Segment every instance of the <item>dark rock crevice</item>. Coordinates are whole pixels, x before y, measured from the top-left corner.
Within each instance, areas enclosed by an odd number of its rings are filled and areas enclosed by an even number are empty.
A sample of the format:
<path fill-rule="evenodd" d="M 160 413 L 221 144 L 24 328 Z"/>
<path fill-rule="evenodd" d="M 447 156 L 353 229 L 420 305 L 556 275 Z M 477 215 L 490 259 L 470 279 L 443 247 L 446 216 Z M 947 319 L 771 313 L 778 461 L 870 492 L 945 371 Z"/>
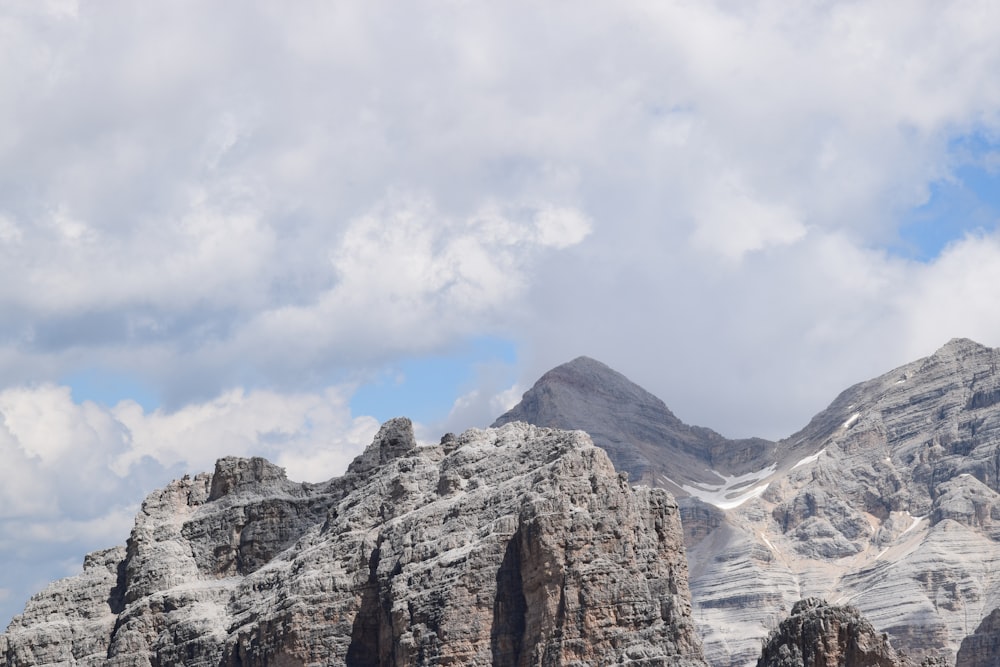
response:
<path fill-rule="evenodd" d="M 380 652 L 380 641 L 383 612 L 380 597 L 377 573 L 380 549 L 376 548 L 371 553 L 368 564 L 369 577 L 361 591 L 360 606 L 353 622 L 350 642 L 346 656 L 346 664 L 350 667 L 382 667 Z"/>
<path fill-rule="evenodd" d="M 526 622 L 526 606 L 521 569 L 522 561 L 520 550 L 521 533 L 517 531 L 509 540 L 499 569 L 496 576 L 496 592 L 493 611 L 493 622 L 491 633 L 492 667 L 518 667 L 521 663 Z"/>

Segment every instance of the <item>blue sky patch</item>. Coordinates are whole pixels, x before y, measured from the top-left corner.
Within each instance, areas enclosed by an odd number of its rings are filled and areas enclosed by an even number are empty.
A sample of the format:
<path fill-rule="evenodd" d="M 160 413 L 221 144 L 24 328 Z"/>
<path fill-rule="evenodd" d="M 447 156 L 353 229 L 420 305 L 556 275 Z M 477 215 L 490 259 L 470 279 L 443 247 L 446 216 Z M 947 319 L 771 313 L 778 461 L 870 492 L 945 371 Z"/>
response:
<path fill-rule="evenodd" d="M 930 198 L 927 203 L 911 211 L 904 219 L 900 231 L 899 254 L 925 262 L 935 259 L 949 243 L 961 239 L 965 234 L 979 230 L 994 231 L 1000 218 L 1000 144 L 991 141 L 981 135 L 973 135 L 953 142 L 951 151 L 960 165 L 951 173 L 951 178 L 932 184 Z"/>
<path fill-rule="evenodd" d="M 350 406 L 353 415 L 372 415 L 381 422 L 401 415 L 425 423 L 446 417 L 455 399 L 472 387 L 479 366 L 500 363 L 513 366 L 517 358 L 515 342 L 493 337 L 481 337 L 470 341 L 447 354 L 410 358 L 388 366 L 375 380 L 360 387 L 351 399 Z"/>
<path fill-rule="evenodd" d="M 130 399 L 141 405 L 146 412 L 152 412 L 159 406 L 160 402 L 156 392 L 136 376 L 126 373 L 92 368 L 75 372 L 60 379 L 60 383 L 70 387 L 75 402 L 79 403 L 88 400 L 107 406 L 113 406 L 125 399 Z"/>

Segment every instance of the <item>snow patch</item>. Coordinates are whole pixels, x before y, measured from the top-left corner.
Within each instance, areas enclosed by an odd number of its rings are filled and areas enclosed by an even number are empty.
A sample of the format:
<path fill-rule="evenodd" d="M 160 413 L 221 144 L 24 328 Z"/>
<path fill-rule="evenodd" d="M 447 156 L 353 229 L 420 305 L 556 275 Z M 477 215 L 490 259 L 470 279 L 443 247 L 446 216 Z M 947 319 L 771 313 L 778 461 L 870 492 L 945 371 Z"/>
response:
<path fill-rule="evenodd" d="M 801 466 L 807 465 L 814 462 L 825 452 L 825 447 L 815 454 L 806 457 L 800 460 L 799 462 L 792 466 L 792 470 L 800 467 Z"/>
<path fill-rule="evenodd" d="M 769 482 L 761 482 L 776 472 L 776 464 L 757 472 L 734 476 L 727 476 L 714 470 L 710 472 L 723 480 L 722 485 L 694 484 L 681 484 L 668 480 L 692 496 L 723 510 L 732 509 L 741 505 L 747 501 L 760 496 L 769 487 Z"/>
<path fill-rule="evenodd" d="M 856 412 L 843 423 L 842 428 L 848 428 L 856 421 L 857 421 L 860 416 L 860 412 Z"/>
<path fill-rule="evenodd" d="M 913 517 L 913 523 L 900 534 L 905 535 L 914 529 L 927 515 L 917 517 Z"/>
<path fill-rule="evenodd" d="M 772 543 L 762 534 L 760 536 L 763 541 L 772 551 L 776 551 L 776 550 Z"/>

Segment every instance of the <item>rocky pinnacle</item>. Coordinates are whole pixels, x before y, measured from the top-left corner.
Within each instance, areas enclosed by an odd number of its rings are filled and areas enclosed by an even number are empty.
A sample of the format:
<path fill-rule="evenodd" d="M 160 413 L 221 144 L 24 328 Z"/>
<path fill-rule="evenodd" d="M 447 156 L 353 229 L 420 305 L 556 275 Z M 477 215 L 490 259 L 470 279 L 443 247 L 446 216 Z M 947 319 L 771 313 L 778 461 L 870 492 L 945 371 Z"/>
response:
<path fill-rule="evenodd" d="M 911 667 L 909 663 L 893 649 L 886 636 L 878 633 L 856 608 L 848 606 L 833 606 L 818 598 L 809 598 L 795 604 L 790 614 L 770 636 L 762 649 L 757 667 Z"/>

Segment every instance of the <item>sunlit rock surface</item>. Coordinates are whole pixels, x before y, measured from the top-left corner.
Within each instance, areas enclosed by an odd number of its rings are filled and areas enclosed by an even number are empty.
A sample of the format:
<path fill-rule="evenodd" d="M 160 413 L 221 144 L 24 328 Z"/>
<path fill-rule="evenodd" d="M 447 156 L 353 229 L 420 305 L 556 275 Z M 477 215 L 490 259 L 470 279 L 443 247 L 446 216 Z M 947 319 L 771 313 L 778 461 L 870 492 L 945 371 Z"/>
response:
<path fill-rule="evenodd" d="M 679 510 L 667 491 L 631 487 L 585 434 L 517 424 L 445 438 L 439 446 L 417 447 L 408 419 L 387 422 L 373 443 L 343 477 L 318 485 L 289 482 L 280 469 L 261 459 L 222 459 L 213 473 L 180 480 L 147 497 L 126 548 L 92 554 L 82 575 L 57 582 L 33 599 L 0 639 L 0 655 L 6 665 L 196 666 L 397 665 L 590 665 L 631 664 L 703 667 L 701 647 L 692 619 Z"/>

